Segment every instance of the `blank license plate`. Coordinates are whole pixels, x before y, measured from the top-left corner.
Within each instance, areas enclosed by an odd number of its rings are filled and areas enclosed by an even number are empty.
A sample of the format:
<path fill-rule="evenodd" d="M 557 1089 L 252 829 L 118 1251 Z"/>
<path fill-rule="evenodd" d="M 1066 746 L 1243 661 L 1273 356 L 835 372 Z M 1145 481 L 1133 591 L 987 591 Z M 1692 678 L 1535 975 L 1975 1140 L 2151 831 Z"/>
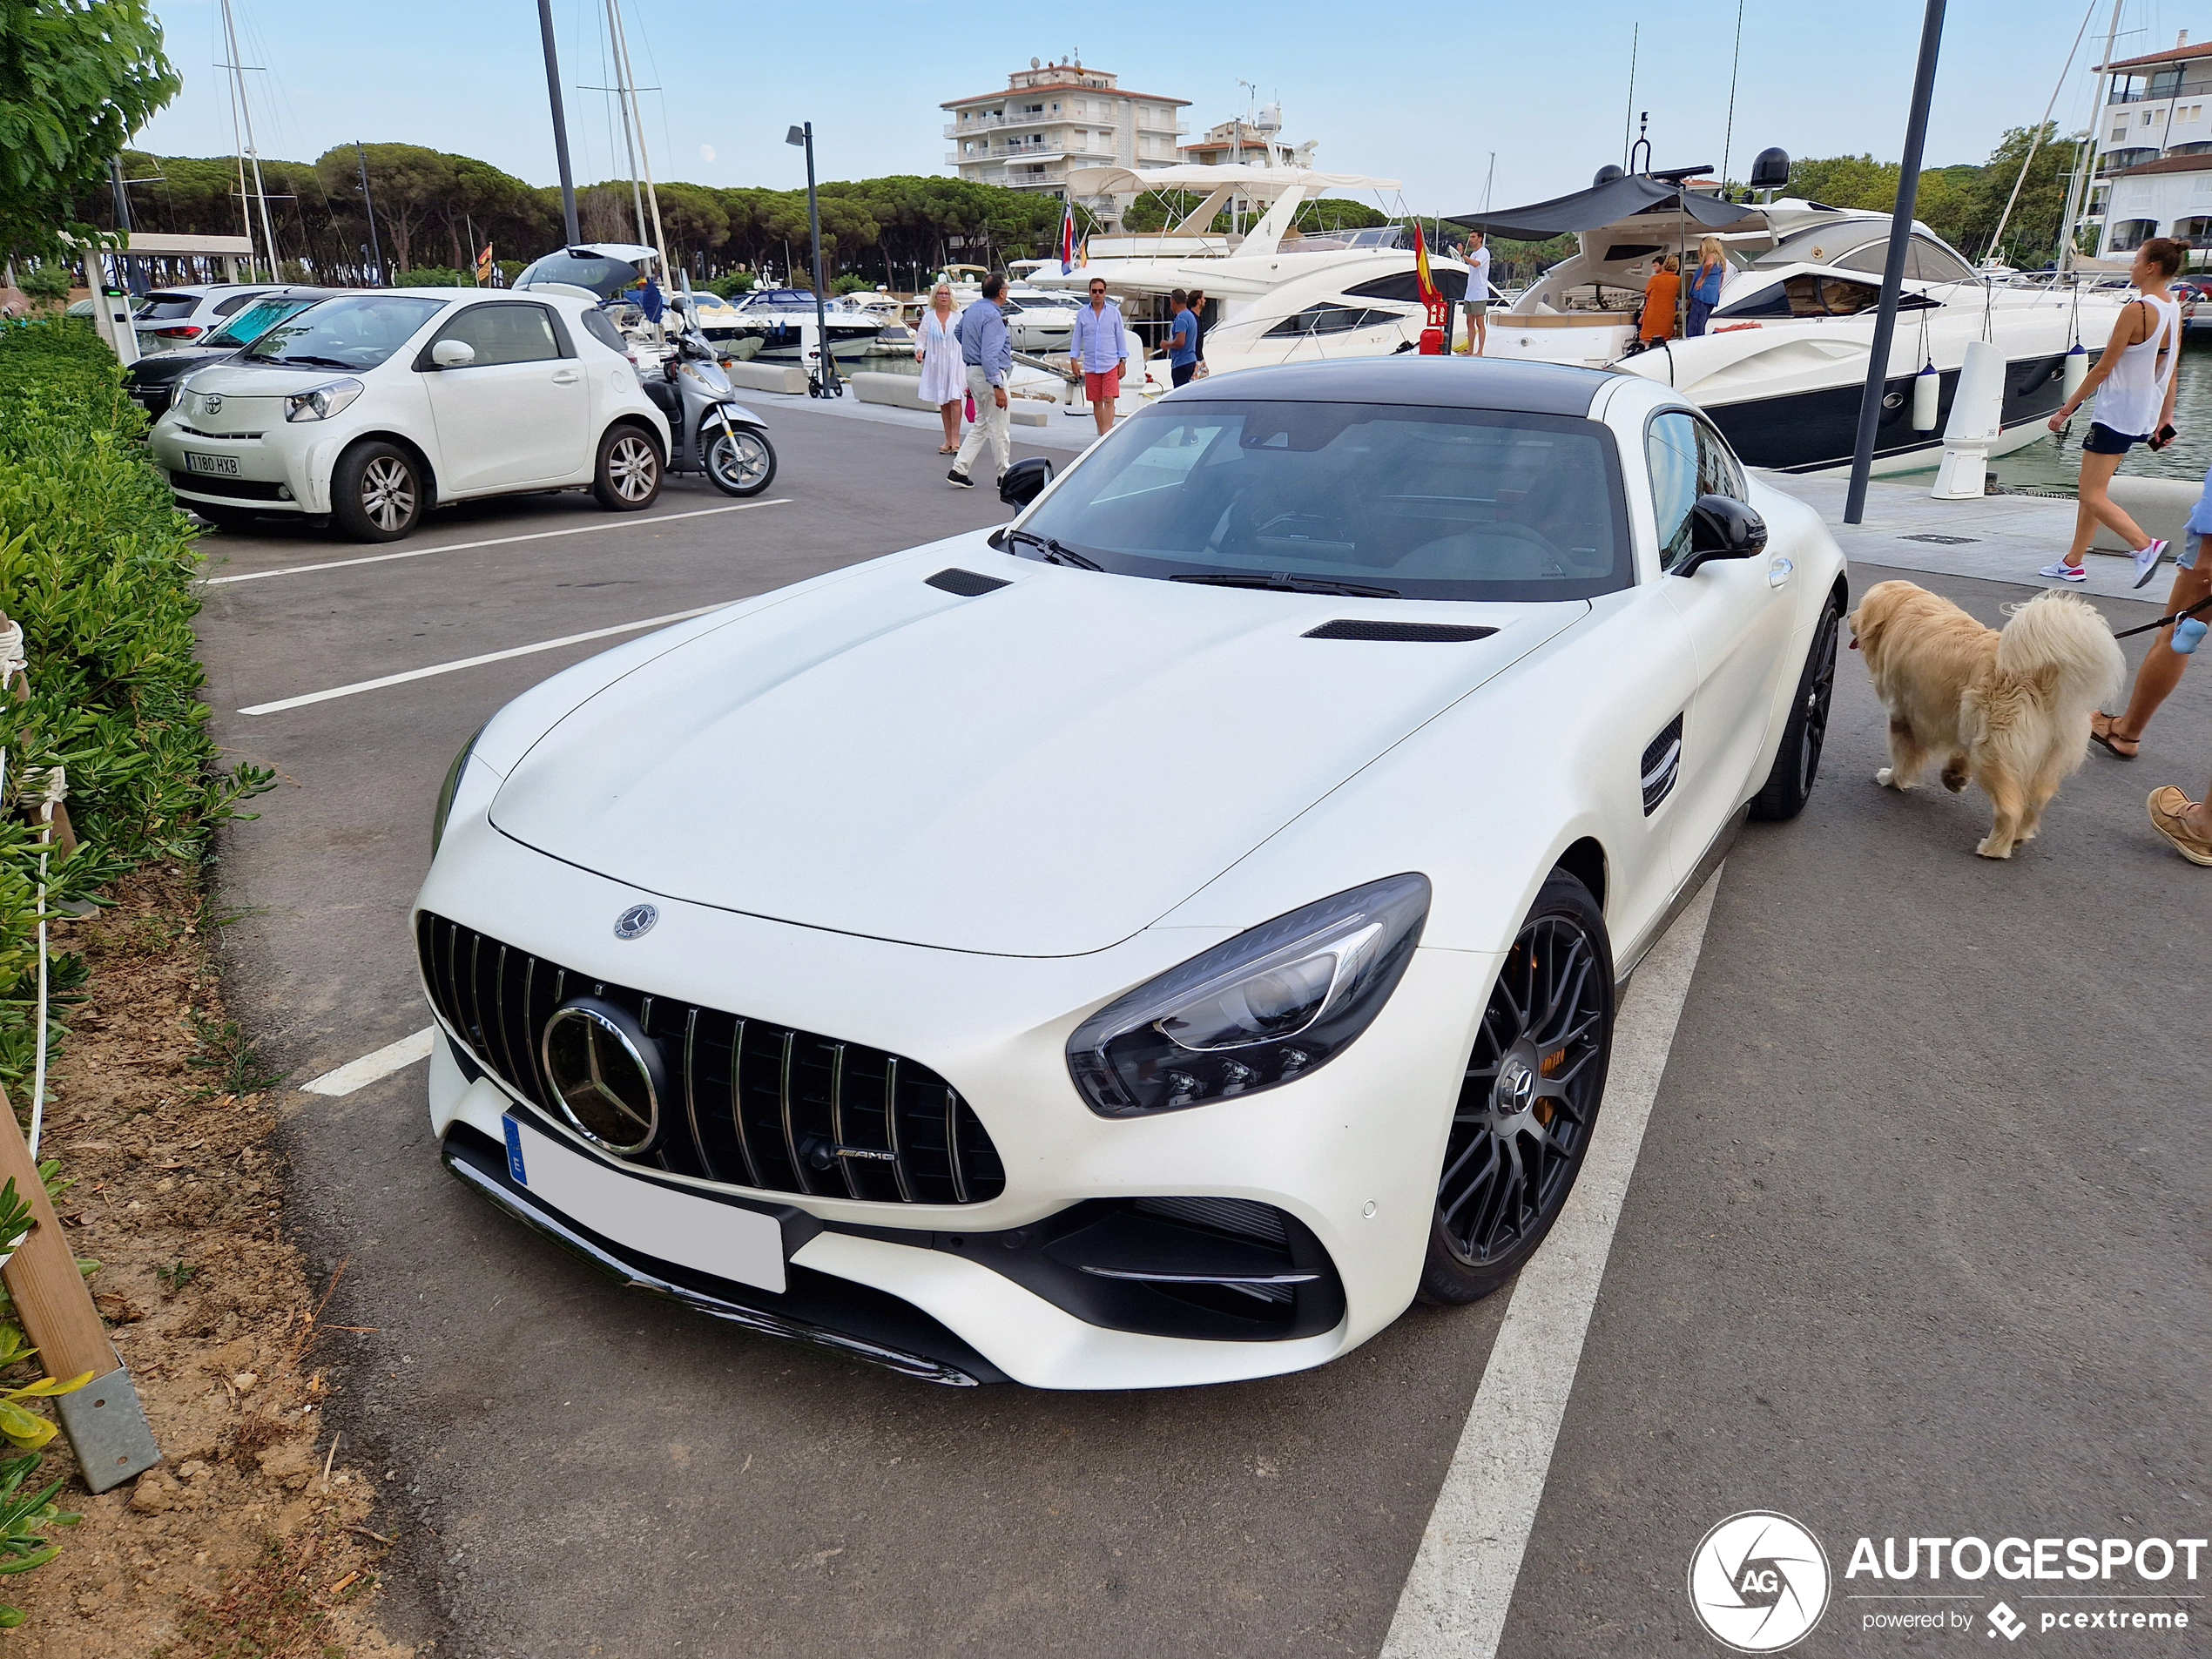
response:
<path fill-rule="evenodd" d="M 192 473 L 235 476 L 239 473 L 239 461 L 236 456 L 186 452 L 187 469 Z"/>
<path fill-rule="evenodd" d="M 509 1116 L 502 1118 L 509 1174 L 520 1184 L 580 1224 L 621 1244 L 659 1259 L 779 1293 L 787 1288 L 781 1223 L 774 1216 L 699 1197 L 625 1175 L 570 1148 Z"/>

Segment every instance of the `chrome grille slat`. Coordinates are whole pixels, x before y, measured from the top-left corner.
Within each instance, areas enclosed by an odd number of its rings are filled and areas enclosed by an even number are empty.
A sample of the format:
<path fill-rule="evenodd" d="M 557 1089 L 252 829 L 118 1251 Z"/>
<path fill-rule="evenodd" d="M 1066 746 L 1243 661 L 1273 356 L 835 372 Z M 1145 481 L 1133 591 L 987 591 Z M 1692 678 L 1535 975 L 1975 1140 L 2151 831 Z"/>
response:
<path fill-rule="evenodd" d="M 482 1067 L 524 1099 L 551 1107 L 539 1042 L 545 1022 L 573 990 L 592 992 L 631 1010 L 660 1044 L 671 1072 L 666 1139 L 640 1166 L 694 1173 L 721 1184 L 766 1192 L 909 1204 L 968 1204 L 996 1197 L 1004 1189 L 1003 1172 L 986 1129 L 954 1089 L 924 1065 L 865 1045 L 763 1022 L 581 974 L 427 911 L 418 919 L 417 949 L 426 991 L 436 1012 Z M 836 1161 L 840 1182 L 819 1182 L 799 1150 L 826 1134 L 834 1146 L 878 1156 Z M 717 1074 L 725 1028 L 729 1034 L 727 1078 Z M 749 1071 L 745 1053 L 749 1042 L 757 1049 Z"/>

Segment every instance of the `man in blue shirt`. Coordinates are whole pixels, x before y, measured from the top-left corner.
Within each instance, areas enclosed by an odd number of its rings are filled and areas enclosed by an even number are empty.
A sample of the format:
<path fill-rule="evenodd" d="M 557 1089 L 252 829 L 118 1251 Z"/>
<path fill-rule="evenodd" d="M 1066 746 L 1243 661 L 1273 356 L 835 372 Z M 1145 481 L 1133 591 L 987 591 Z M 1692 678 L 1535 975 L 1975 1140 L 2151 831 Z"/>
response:
<path fill-rule="evenodd" d="M 1173 386 L 1179 388 L 1190 382 L 1195 373 L 1197 359 L 1197 319 L 1189 307 L 1189 294 L 1180 287 L 1170 293 L 1171 323 L 1167 344 Z"/>
<path fill-rule="evenodd" d="M 1089 304 L 1076 312 L 1069 350 L 1076 368 L 1083 374 L 1086 395 L 1092 406 L 1097 432 L 1102 436 L 1112 429 L 1116 417 L 1116 404 L 1126 361 L 1126 330 L 1120 307 L 1108 298 L 1105 280 L 1094 276 L 1089 283 Z"/>
<path fill-rule="evenodd" d="M 964 438 L 947 479 L 958 488 L 974 488 L 969 468 L 987 441 L 991 444 L 999 475 L 1011 464 L 1008 384 L 1012 365 L 1012 348 L 1001 304 L 1006 284 L 1004 276 L 994 273 L 983 279 L 981 299 L 963 312 L 954 331 L 961 348 L 969 392 L 977 410 L 976 420 Z"/>

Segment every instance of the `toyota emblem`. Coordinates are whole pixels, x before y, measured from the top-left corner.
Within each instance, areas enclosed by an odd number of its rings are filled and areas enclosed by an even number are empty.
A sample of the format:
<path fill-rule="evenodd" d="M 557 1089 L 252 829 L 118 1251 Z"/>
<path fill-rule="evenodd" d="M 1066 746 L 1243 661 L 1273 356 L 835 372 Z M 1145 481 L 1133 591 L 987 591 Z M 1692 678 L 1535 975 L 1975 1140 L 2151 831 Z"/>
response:
<path fill-rule="evenodd" d="M 220 395 L 206 395 L 202 400 L 204 412 L 210 415 L 219 414 L 223 407 L 224 400 Z"/>
<path fill-rule="evenodd" d="M 621 914 L 614 925 L 613 933 L 617 939 L 627 941 L 636 940 L 652 929 L 658 919 L 658 908 L 651 904 L 639 904 L 631 907 Z"/>

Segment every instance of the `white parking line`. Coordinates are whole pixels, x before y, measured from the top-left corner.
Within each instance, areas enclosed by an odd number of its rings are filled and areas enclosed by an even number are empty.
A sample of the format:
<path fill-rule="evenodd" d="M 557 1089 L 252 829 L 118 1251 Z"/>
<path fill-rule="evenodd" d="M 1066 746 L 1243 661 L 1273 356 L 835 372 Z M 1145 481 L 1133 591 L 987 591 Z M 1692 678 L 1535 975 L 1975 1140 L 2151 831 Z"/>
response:
<path fill-rule="evenodd" d="M 788 503 L 796 498 L 775 498 L 661 515 L 642 520 L 618 516 L 583 525 L 439 546 L 415 548 L 390 553 L 227 576 L 203 578 L 203 585 L 221 585 L 452 552 L 504 545 L 538 539 L 597 532 L 616 528 L 631 528 Z"/>
<path fill-rule="evenodd" d="M 302 1091 L 335 1097 L 346 1096 L 429 1056 L 436 1028 L 430 1026 L 300 1085 Z"/>
<path fill-rule="evenodd" d="M 488 653 L 240 709 L 238 712 L 248 716 L 264 715 L 523 656 L 673 624 L 725 608 L 727 601 L 678 612 Z"/>
<path fill-rule="evenodd" d="M 1521 1273 L 1388 1633 L 1382 1659 L 1494 1659 L 1534 1520 L 1622 1204 L 1703 942 L 1719 878 L 1718 871 L 1636 969 L 1615 1023 L 1608 1081 L 1597 1134 L 1573 1191 L 1545 1243 Z"/>

